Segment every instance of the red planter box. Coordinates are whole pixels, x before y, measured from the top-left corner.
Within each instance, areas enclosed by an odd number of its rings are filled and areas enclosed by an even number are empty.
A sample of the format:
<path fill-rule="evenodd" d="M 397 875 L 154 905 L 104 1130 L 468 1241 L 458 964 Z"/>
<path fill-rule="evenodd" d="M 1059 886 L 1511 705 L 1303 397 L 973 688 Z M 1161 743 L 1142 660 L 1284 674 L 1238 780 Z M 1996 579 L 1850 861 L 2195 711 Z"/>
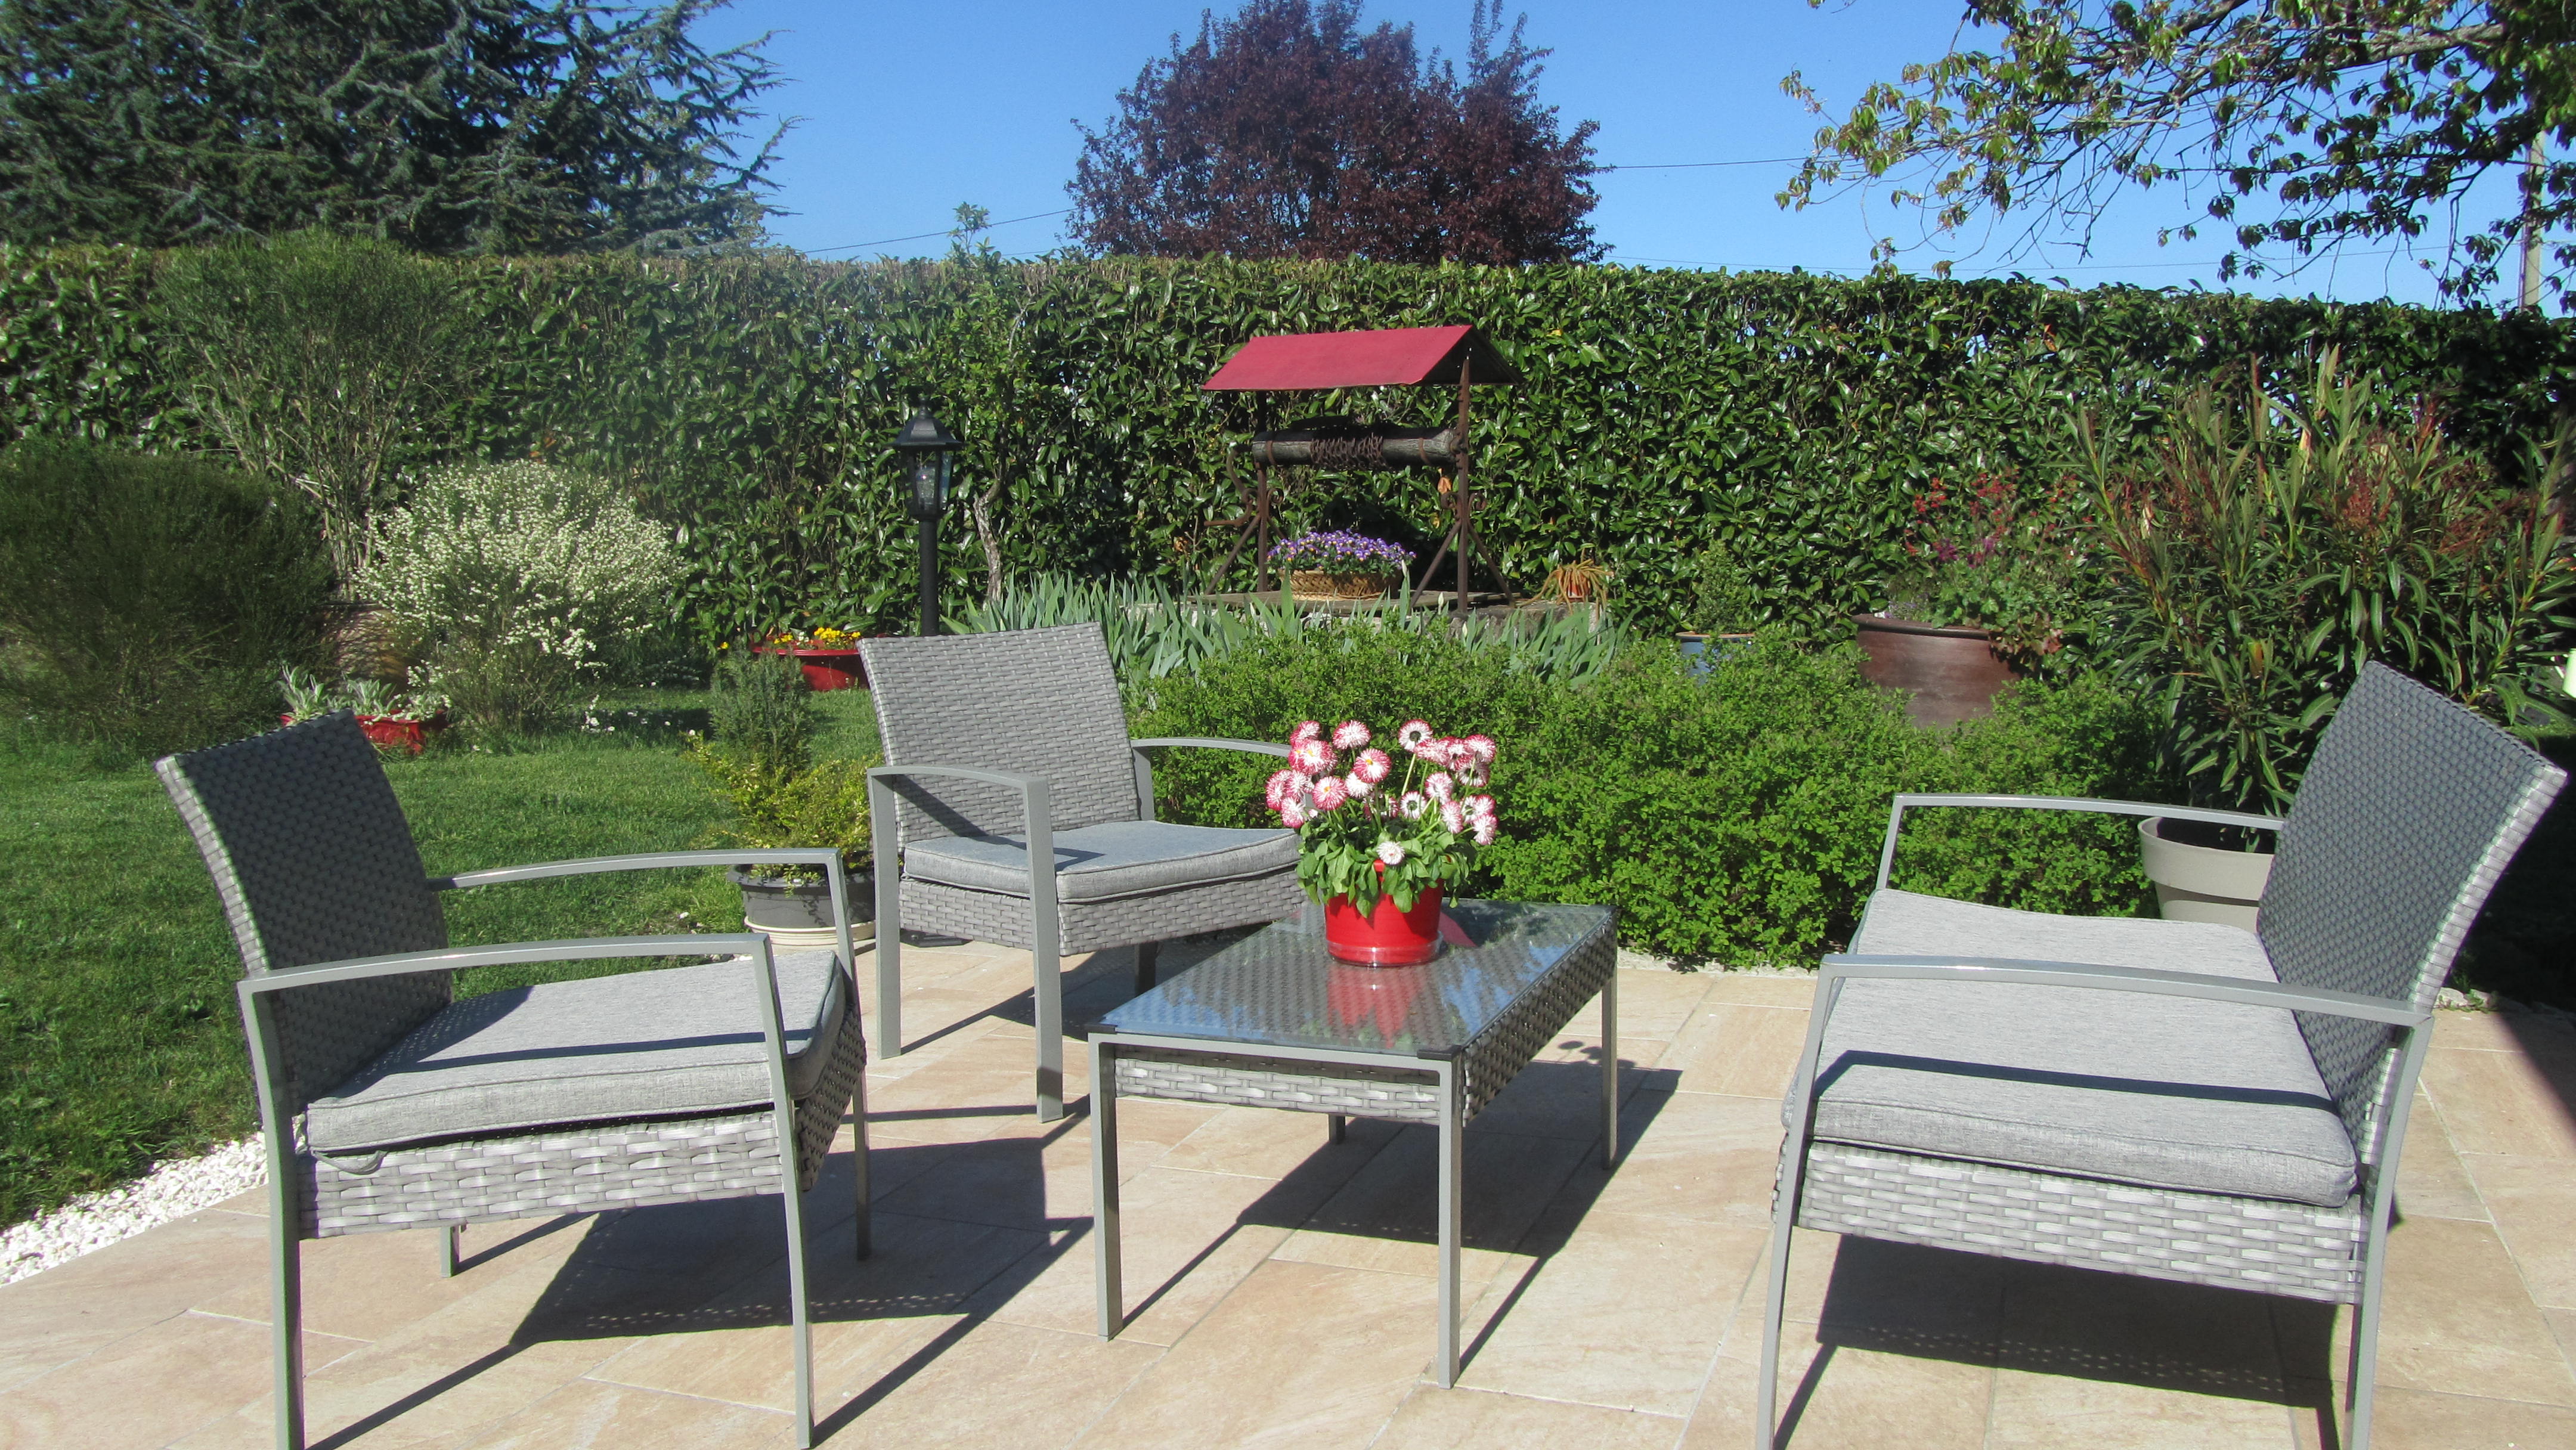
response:
<path fill-rule="evenodd" d="M 443 730 L 447 724 L 447 712 L 443 710 L 427 720 L 407 717 L 359 715 L 356 720 L 365 736 L 374 744 L 381 747 L 402 749 L 411 754 L 422 754 L 427 738 Z M 281 714 L 281 724 L 292 725 L 298 720 L 294 715 Z"/>
<path fill-rule="evenodd" d="M 812 690 L 823 692 L 868 687 L 861 655 L 857 651 L 831 648 L 773 646 L 755 646 L 755 652 L 764 655 L 794 657 Z"/>

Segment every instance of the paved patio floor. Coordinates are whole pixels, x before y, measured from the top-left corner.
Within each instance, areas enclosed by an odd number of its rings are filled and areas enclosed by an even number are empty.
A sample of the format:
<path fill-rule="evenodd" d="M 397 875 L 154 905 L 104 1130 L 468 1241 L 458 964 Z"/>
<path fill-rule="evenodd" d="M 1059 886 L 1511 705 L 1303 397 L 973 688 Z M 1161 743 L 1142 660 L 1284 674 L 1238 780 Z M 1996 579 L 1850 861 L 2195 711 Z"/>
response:
<path fill-rule="evenodd" d="M 1111 1344 L 1092 1336 L 1086 1121 L 1031 1122 L 1025 955 L 971 948 L 907 952 L 907 1018 L 919 1047 L 870 1073 L 878 1253 L 850 1263 L 848 1157 L 839 1154 L 815 1196 L 817 1397 L 834 1447 L 1586 1447 L 1741 1450 L 1750 1445 L 1761 1255 L 1784 1086 L 1812 990 L 1802 979 L 1628 971 L 1621 980 L 1628 1153 L 1613 1173 L 1597 1166 L 1595 1021 L 1584 1017 L 1469 1130 L 1468 1361 L 1457 1389 L 1423 1379 L 1434 1345 L 1431 1144 L 1426 1131 L 1358 1123 L 1341 1146 L 1309 1115 L 1146 1102 L 1121 1105 L 1131 1329 Z M 459 1277 L 438 1278 L 431 1233 L 378 1233 L 306 1244 L 311 1432 L 321 1446 L 730 1447 L 789 1443 L 783 1252 L 775 1199 L 476 1227 Z M 1808 1234 L 1798 1247 L 1790 1354 L 1794 1447 L 2330 1447 L 2340 1316 L 2292 1301 Z M 2544 1018 L 2444 1014 L 2404 1167 L 2381 1362 L 2383 1450 L 2576 1446 L 2576 1034 Z M 16 1448 L 269 1445 L 264 1232 L 254 1195 L 0 1290 L 0 1444 Z M 1125 953 L 1082 967 L 1067 1013 L 1078 1021 L 1124 997 Z"/>

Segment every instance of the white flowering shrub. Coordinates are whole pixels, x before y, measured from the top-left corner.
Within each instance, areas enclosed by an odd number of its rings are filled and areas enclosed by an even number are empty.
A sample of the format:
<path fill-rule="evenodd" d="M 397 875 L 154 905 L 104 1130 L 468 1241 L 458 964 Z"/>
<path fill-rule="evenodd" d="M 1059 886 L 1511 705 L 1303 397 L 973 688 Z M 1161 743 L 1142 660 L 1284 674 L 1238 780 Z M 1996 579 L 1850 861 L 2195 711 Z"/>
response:
<path fill-rule="evenodd" d="M 512 732 L 534 728 L 563 713 L 585 678 L 600 671 L 602 646 L 645 623 L 676 586 L 683 567 L 666 530 L 642 517 L 612 483 L 530 460 L 439 469 L 419 479 L 410 503 L 383 521 L 372 560 L 357 574 L 358 593 L 390 614 L 437 691 L 471 724 Z"/>

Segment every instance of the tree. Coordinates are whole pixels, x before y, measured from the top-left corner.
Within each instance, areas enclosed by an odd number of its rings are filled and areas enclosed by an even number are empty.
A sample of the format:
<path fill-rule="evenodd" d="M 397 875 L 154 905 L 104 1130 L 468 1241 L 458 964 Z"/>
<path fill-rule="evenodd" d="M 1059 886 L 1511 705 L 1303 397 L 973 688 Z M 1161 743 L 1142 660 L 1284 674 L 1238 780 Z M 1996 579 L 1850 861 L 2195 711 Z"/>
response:
<path fill-rule="evenodd" d="M 1074 236 L 1095 252 L 1191 257 L 1210 255 L 1510 263 L 1591 260 L 1601 253 L 1584 218 L 1594 206 L 1591 121 L 1561 135 L 1555 109 L 1537 103 L 1535 84 L 1545 52 L 1524 45 L 1525 16 L 1502 38 L 1500 0 L 1474 0 L 1466 80 L 1436 55 L 1419 58 L 1410 26 L 1360 30 L 1358 0 L 1247 0 L 1229 20 L 1204 12 L 1197 40 L 1146 66 L 1102 132 L 1087 129 L 1072 194 Z"/>
<path fill-rule="evenodd" d="M 724 0 L 671 0 L 643 10 L 597 0 L 0 0 L 0 239 L 42 243 L 94 241 L 164 246 L 325 226 L 434 252 L 551 253 L 638 245 L 705 244 L 756 236 L 767 208 L 759 199 L 778 133 L 745 160 L 734 146 L 754 98 L 778 83 L 757 42 L 710 54 L 688 37 L 691 24 Z"/>
<path fill-rule="evenodd" d="M 2576 5 L 2563 0 L 2146 0 L 1968 0 L 1965 23 L 1999 30 L 1995 50 L 1964 48 L 1868 89 L 1845 118 L 1818 131 L 1814 152 L 1779 200 L 1801 207 L 1843 181 L 1880 182 L 1901 168 L 1920 166 L 1922 180 L 1895 188 L 1894 199 L 1925 209 L 1931 234 L 1954 233 L 1980 211 L 2036 213 L 2014 250 L 2059 236 L 2088 244 L 2102 204 L 2121 186 L 2182 185 L 2233 237 L 2220 277 L 2296 271 L 2319 254 L 2355 240 L 2420 237 L 2446 212 L 2455 238 L 2434 270 L 2446 295 L 2468 298 L 2490 289 L 2517 241 L 2529 246 L 2523 302 L 2537 304 L 2541 239 L 2576 226 L 2576 163 L 2542 156 L 2576 134 Z M 2468 189 L 2497 168 L 2508 168 L 2520 187 L 2514 212 L 2460 229 Z M 2576 247 L 2561 239 L 2550 252 L 2560 296 Z M 1821 113 L 1816 93 L 1794 72 L 1782 86 Z M 2197 235 L 2196 223 L 2164 228 L 2158 240 Z M 2274 205 L 2255 215 L 2247 204 L 2267 196 Z"/>

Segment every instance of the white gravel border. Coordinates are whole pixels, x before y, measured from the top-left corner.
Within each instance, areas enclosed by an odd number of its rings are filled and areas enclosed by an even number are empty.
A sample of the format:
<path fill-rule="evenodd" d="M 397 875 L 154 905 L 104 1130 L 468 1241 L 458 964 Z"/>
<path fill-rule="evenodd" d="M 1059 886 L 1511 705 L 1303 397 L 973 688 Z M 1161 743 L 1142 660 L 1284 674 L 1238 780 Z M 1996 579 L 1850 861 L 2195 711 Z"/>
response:
<path fill-rule="evenodd" d="M 78 1198 L 42 1217 L 0 1231 L 0 1285 L 12 1283 L 266 1184 L 264 1157 L 258 1137 L 222 1146 L 201 1157 L 160 1161 L 135 1181 Z"/>

